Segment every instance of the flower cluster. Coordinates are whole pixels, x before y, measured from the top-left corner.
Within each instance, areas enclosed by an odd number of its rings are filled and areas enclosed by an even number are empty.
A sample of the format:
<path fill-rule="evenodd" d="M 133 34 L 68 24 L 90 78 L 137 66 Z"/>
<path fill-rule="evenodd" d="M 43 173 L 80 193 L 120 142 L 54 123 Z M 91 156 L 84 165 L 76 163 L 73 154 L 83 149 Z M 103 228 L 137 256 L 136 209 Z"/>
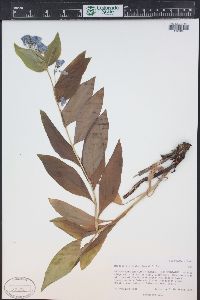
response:
<path fill-rule="evenodd" d="M 63 59 L 61 60 L 57 60 L 55 65 L 54 72 L 54 76 L 55 74 L 58 70 L 65 62 Z M 60 69 L 59 71 L 61 72 Z"/>
<path fill-rule="evenodd" d="M 57 69 L 61 67 L 65 62 L 63 59 L 62 60 L 58 60 L 57 59 L 55 68 L 57 68 Z"/>
<path fill-rule="evenodd" d="M 28 48 L 36 51 L 41 53 L 45 53 L 48 49 L 48 47 L 41 42 L 42 38 L 38 36 L 34 36 L 26 35 L 21 38 L 21 39 L 24 45 L 24 46 Z"/>

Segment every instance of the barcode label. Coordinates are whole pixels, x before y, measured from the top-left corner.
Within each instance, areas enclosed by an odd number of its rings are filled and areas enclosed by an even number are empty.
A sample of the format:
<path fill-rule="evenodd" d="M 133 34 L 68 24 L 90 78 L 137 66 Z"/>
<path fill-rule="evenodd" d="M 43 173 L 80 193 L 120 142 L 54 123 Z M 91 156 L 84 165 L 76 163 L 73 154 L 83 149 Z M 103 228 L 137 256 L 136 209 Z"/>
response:
<path fill-rule="evenodd" d="M 184 24 L 176 23 L 171 23 L 169 26 L 169 30 L 171 30 L 175 32 L 182 32 L 186 30 L 189 30 L 189 25 L 185 23 Z"/>
<path fill-rule="evenodd" d="M 83 17 L 88 17 L 92 18 L 96 17 L 100 18 L 101 17 L 123 17 L 123 5 L 83 5 Z"/>

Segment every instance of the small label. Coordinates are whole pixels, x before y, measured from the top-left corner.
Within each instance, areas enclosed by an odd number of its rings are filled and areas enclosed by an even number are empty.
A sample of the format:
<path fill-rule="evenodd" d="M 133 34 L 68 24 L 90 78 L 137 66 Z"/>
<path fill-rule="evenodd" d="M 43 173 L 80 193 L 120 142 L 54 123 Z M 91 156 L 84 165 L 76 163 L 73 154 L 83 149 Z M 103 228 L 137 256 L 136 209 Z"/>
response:
<path fill-rule="evenodd" d="M 182 32 L 186 30 L 189 30 L 189 25 L 185 23 L 184 24 L 176 23 L 171 23 L 169 26 L 169 30 L 171 30 L 175 32 Z"/>
<path fill-rule="evenodd" d="M 34 283 L 31 279 L 24 277 L 15 277 L 11 279 L 10 279 L 5 283 L 4 288 L 5 291 L 8 296 L 15 299 L 26 299 L 33 295 L 35 292 L 36 288 Z"/>
<path fill-rule="evenodd" d="M 123 17 L 123 5 L 83 5 L 83 17 L 104 17 Z"/>

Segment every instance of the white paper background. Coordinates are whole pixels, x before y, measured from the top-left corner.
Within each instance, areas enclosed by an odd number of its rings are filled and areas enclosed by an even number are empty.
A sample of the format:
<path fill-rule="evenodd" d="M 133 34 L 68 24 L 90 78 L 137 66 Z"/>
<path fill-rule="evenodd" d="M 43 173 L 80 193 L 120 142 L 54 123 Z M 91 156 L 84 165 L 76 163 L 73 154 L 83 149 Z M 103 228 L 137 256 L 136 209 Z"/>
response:
<path fill-rule="evenodd" d="M 113 284 L 112 269 L 114 264 L 162 261 L 165 265 L 169 258 L 191 258 L 193 263 L 192 293 L 174 293 L 161 298 L 165 300 L 177 300 L 196 299 L 196 147 L 197 125 L 197 83 L 198 61 L 198 20 L 180 20 L 181 23 L 188 22 L 191 30 L 179 33 L 167 30 L 171 20 L 153 21 L 146 21 L 34 21 L 3 21 L 3 283 L 16 276 L 27 277 L 35 282 L 37 289 L 32 298 L 87 300 L 92 299 L 100 300 L 144 299 L 141 294 L 115 292 Z M 87 199 L 74 196 L 66 192 L 49 177 L 36 155 L 38 153 L 55 155 L 41 124 L 39 110 L 45 110 L 58 129 L 64 134 L 53 97 L 47 74 L 34 72 L 26 68 L 14 52 L 13 43 L 21 44 L 20 37 L 26 34 L 43 36 L 44 43 L 49 43 L 53 38 L 58 31 L 62 42 L 62 57 L 68 63 L 82 51 L 87 50 L 87 57 L 93 57 L 82 80 L 96 76 L 95 91 L 104 86 L 105 90 L 104 106 L 108 111 L 110 125 L 107 158 L 109 158 L 119 137 L 122 141 L 124 162 L 120 193 L 125 193 L 131 187 L 135 173 L 150 164 L 159 159 L 159 155 L 168 152 L 183 141 L 191 142 L 192 146 L 184 161 L 170 178 L 161 185 L 152 198 L 145 199 L 118 224 L 110 234 L 98 255 L 85 271 L 81 271 L 77 268 L 67 276 L 48 287 L 44 292 L 39 293 L 45 271 L 51 258 L 72 239 L 51 224 L 49 220 L 57 216 L 48 202 L 48 197 L 61 199 L 93 212 L 92 206 Z M 117 215 L 122 209 L 113 205 L 113 214 Z M 9 298 L 3 291 L 3 298 Z M 110 216 L 108 211 L 105 216 Z"/>

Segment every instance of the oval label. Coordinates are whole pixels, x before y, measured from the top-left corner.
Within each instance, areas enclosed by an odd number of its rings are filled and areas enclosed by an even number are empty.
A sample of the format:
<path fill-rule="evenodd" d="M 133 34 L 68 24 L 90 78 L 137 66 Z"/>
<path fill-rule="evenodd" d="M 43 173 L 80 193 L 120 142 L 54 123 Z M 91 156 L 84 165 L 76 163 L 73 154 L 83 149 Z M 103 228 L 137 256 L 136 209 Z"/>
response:
<path fill-rule="evenodd" d="M 11 279 L 10 279 L 5 283 L 4 288 L 5 291 L 8 296 L 12 298 L 19 299 L 24 299 L 28 298 L 34 294 L 36 289 L 34 282 L 30 279 L 25 277 L 15 277 Z"/>

